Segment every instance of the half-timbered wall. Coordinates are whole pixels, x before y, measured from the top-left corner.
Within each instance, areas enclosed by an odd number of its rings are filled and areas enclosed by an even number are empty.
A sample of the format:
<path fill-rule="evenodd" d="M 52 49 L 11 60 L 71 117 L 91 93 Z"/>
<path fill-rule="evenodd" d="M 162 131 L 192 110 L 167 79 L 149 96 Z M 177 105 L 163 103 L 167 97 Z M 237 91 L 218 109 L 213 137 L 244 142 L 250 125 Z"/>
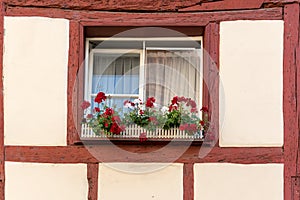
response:
<path fill-rule="evenodd" d="M 185 4 L 181 1 L 163 3 L 155 1 L 120 1 L 119 3 L 90 1 L 63 2 L 59 0 L 51 1 L 27 1 L 1 0 L 0 41 L 3 45 L 3 52 L 0 57 L 3 62 L 1 73 L 3 92 L 0 97 L 0 152 L 0 199 L 12 200 L 19 199 L 85 199 L 92 200 L 137 199 L 214 200 L 221 199 L 292 200 L 297 199 L 298 182 L 297 154 L 299 131 L 298 127 L 297 106 L 298 56 L 299 3 L 295 1 L 277 1 L 267 0 L 243 1 L 239 0 L 209 1 L 191 1 Z M 216 113 L 214 128 L 220 139 L 214 147 L 193 145 L 188 147 L 176 145 L 165 148 L 160 144 L 129 144 L 84 146 L 76 139 L 73 104 L 74 84 L 79 83 L 76 76 L 83 58 L 83 30 L 85 26 L 186 26 L 202 26 L 204 46 L 218 70 L 210 68 L 211 64 L 204 60 L 204 77 L 219 78 L 217 84 L 207 83 L 209 87 L 213 87 L 213 92 L 204 98 L 204 102 L 210 103 L 210 109 Z M 203 158 L 198 152 L 209 152 Z M 166 151 L 155 151 L 160 148 Z M 119 152 L 116 148 L 124 150 Z"/>

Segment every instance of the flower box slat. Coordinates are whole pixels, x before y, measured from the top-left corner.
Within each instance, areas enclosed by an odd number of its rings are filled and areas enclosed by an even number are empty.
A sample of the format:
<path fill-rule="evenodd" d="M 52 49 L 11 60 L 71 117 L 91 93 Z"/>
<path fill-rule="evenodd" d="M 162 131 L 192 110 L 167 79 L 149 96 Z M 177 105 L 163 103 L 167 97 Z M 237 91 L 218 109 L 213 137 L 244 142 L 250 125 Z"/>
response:
<path fill-rule="evenodd" d="M 198 134 L 192 134 L 194 135 L 189 134 L 184 131 L 180 130 L 177 128 L 172 128 L 168 130 L 158 129 L 154 131 L 150 131 L 138 126 L 139 125 L 131 125 L 126 127 L 126 130 L 118 135 L 112 134 L 114 135 L 107 135 L 104 133 L 95 134 L 92 129 L 88 124 L 82 124 L 81 129 L 81 139 L 85 140 L 94 139 L 92 140 L 99 139 L 107 138 L 114 139 L 121 139 L 119 140 L 128 139 L 139 139 L 141 133 L 146 133 L 146 137 L 147 139 L 156 140 L 165 140 L 176 139 L 189 140 L 194 139 L 201 140 L 203 139 L 203 135 L 202 133 Z"/>

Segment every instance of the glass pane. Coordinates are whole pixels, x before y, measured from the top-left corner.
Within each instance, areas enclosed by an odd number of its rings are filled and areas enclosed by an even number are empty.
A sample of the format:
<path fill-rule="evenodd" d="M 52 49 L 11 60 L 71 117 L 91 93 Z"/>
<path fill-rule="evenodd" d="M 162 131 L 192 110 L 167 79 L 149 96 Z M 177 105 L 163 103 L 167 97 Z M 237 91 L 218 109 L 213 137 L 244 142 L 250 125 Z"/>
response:
<path fill-rule="evenodd" d="M 92 93 L 95 94 L 102 91 L 108 94 L 138 94 L 139 82 L 139 76 L 140 54 L 138 53 L 114 54 L 110 53 L 95 53 L 93 58 L 94 60 L 93 68 L 92 89 Z"/>
<path fill-rule="evenodd" d="M 158 104 L 167 105 L 174 96 L 182 96 L 194 99 L 198 104 L 200 101 L 200 77 L 201 73 L 200 68 L 200 57 L 199 50 L 147 50 L 146 53 L 147 58 L 146 62 L 145 71 L 146 76 L 145 79 L 146 83 L 145 84 L 146 88 L 145 89 L 146 98 L 152 96 L 156 98 Z"/>

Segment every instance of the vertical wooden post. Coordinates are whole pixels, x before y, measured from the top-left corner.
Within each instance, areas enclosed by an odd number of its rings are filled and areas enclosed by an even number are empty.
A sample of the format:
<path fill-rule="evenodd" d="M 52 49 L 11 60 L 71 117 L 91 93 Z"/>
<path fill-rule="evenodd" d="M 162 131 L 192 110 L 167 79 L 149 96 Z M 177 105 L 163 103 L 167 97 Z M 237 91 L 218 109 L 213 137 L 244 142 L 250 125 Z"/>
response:
<path fill-rule="evenodd" d="M 194 200 L 194 170 L 193 168 L 194 164 L 192 163 L 185 163 L 183 167 L 183 200 Z"/>
<path fill-rule="evenodd" d="M 99 164 L 97 163 L 95 164 L 88 164 L 87 167 L 87 175 L 89 186 L 88 196 L 88 200 L 98 200 L 98 180 Z"/>
<path fill-rule="evenodd" d="M 219 132 L 219 36 L 219 24 L 215 22 L 209 24 L 205 27 L 204 42 L 204 73 L 203 77 L 204 77 L 203 99 L 204 105 L 208 106 L 211 114 L 211 131 L 213 135 L 218 136 Z"/>
<path fill-rule="evenodd" d="M 294 3 L 285 5 L 284 10 L 284 53 L 283 76 L 283 84 L 285 89 L 283 92 L 283 100 L 284 122 L 284 183 L 284 199 L 288 200 L 292 199 L 293 194 L 292 187 L 292 176 L 296 176 L 297 150 L 298 152 L 299 134 L 298 116 L 297 105 L 297 72 L 299 67 L 297 65 L 296 53 L 299 42 L 299 3 Z"/>
<path fill-rule="evenodd" d="M 77 21 L 72 20 L 70 21 L 69 30 L 69 49 L 68 72 L 68 123 L 67 127 L 68 127 L 67 141 L 68 145 L 73 144 L 74 144 L 74 142 L 79 140 L 78 134 L 78 130 L 80 130 L 80 127 L 77 127 L 78 121 L 78 110 L 80 106 L 79 104 L 78 106 L 77 96 L 78 91 L 77 84 L 78 82 L 76 81 L 77 77 L 77 73 L 79 68 L 79 58 L 80 42 L 79 44 L 80 39 L 80 35 L 79 22 Z"/>
<path fill-rule="evenodd" d="M 3 54 L 4 30 L 4 5 L 2 1 L 0 1 L 0 90 L 1 88 L 0 95 L 0 200 L 4 200 L 5 196 L 4 192 L 5 182 L 5 160 L 4 141 L 4 112 L 3 97 L 4 99 L 3 92 Z"/>

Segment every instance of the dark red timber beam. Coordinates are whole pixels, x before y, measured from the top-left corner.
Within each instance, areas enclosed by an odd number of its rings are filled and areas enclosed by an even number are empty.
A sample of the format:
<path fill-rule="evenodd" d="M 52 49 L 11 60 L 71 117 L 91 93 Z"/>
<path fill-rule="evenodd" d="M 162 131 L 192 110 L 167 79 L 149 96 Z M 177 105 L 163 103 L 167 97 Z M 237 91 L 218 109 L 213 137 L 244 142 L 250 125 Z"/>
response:
<path fill-rule="evenodd" d="M 132 13 L 112 12 L 90 11 L 67 10 L 52 8 L 42 8 L 20 7 L 13 7 L 7 6 L 5 14 L 7 16 L 38 16 L 54 18 L 64 18 L 72 20 L 89 21 L 99 21 L 98 25 L 115 26 L 121 25 L 126 26 L 164 26 L 168 25 L 185 26 L 204 26 L 213 21 L 248 20 L 277 20 L 283 18 L 283 11 L 281 7 L 252 10 L 227 11 L 209 12 L 187 13 Z"/>
<path fill-rule="evenodd" d="M 1 89 L 0 96 L 0 200 L 4 200 L 4 196 L 5 174 L 5 161 L 4 142 L 4 117 L 3 90 L 3 56 L 4 50 L 3 52 L 4 34 L 4 9 L 3 4 L 0 0 L 0 78 L 0 91 Z"/>
<path fill-rule="evenodd" d="M 297 151 L 295 148 L 297 154 L 296 159 L 296 176 L 292 177 L 292 194 L 294 199 L 300 199 L 300 132 L 299 130 L 298 133 L 298 142 Z M 298 37 L 298 42 L 296 50 L 296 61 L 297 81 L 297 103 L 298 123 L 298 127 L 300 131 L 300 117 L 299 118 L 300 110 L 300 104 L 299 106 L 300 98 L 300 42 Z M 298 33 L 300 34 L 300 20 L 299 21 Z M 300 18 L 300 14 L 299 13 L 299 18 Z M 299 7 L 299 11 L 300 13 L 300 9 Z M 293 145 L 295 145 L 294 142 Z"/>
<path fill-rule="evenodd" d="M 68 126 L 67 142 L 70 146 L 70 144 L 74 144 L 74 142 L 79 140 L 79 137 L 77 133 L 77 126 L 76 128 L 78 118 L 78 114 L 77 112 L 79 107 L 81 107 L 76 103 L 78 102 L 77 98 L 78 92 L 77 83 L 76 78 L 77 80 L 77 75 L 79 68 L 79 55 L 80 47 L 79 49 L 80 41 L 80 26 L 78 21 L 76 21 L 72 20 L 71 22 L 70 20 L 69 31 L 69 48 L 68 71 L 68 107 L 67 128 Z"/>
<path fill-rule="evenodd" d="M 185 163 L 183 167 L 183 200 L 194 200 L 194 169 L 194 164 L 192 163 L 185 164 L 187 163 Z"/>
<path fill-rule="evenodd" d="M 152 11 L 156 12 L 161 11 L 175 11 L 179 9 L 179 8 L 193 6 L 203 2 L 207 2 L 220 1 L 218 0 L 191 0 L 187 1 L 177 0 L 167 0 L 163 1 L 155 0 L 121 0 L 117 1 L 113 0 L 99 1 L 94 0 L 90 1 L 86 0 L 68 1 L 62 0 L 28 0 L 24 1 L 16 0 L 3 0 L 7 5 L 14 6 L 39 7 L 46 7 L 68 9 L 95 10 L 112 11 Z"/>
<path fill-rule="evenodd" d="M 284 50 L 283 81 L 283 99 L 284 121 L 284 178 L 285 182 L 284 187 L 284 196 L 286 200 L 292 199 L 293 193 L 291 184 L 292 182 L 292 176 L 296 176 L 297 166 L 296 164 L 298 159 L 297 154 L 299 146 L 299 105 L 297 105 L 297 85 L 297 72 L 299 74 L 299 66 L 297 65 L 296 52 L 299 45 L 299 11 L 300 11 L 298 2 L 293 4 L 289 4 L 284 7 Z"/>
<path fill-rule="evenodd" d="M 101 1 L 92 0 L 94 1 L 82 0 L 73 1 L 57 0 L 22 0 L 24 1 L 16 0 L 3 0 L 4 3 L 9 6 L 13 6 L 49 8 L 71 9 L 80 10 L 87 10 L 110 11 L 135 11 L 162 12 L 169 11 L 167 12 L 182 11 L 202 11 L 225 10 L 250 9 L 255 9 L 262 8 L 263 4 L 274 5 L 281 5 L 287 3 L 293 2 L 297 2 L 297 0 L 253 0 L 249 1 L 241 0 L 191 0 L 187 1 L 177 0 L 166 0 L 162 1 L 156 0 L 123 0 L 117 1 L 113 0 Z"/>
<path fill-rule="evenodd" d="M 87 175 L 89 187 L 88 196 L 88 200 L 98 200 L 98 178 L 99 168 L 99 164 L 95 163 L 96 164 L 88 164 L 87 167 Z"/>
<path fill-rule="evenodd" d="M 204 61 L 203 68 L 204 83 L 203 100 L 203 105 L 208 107 L 211 114 L 210 119 L 211 123 L 210 127 L 211 131 L 210 131 L 213 135 L 217 136 L 219 133 L 219 23 L 214 22 L 209 24 L 205 27 L 204 40 L 204 48 L 203 57 Z"/>
<path fill-rule="evenodd" d="M 5 146 L 5 160 L 8 161 L 20 162 L 55 163 L 87 163 L 110 162 L 165 162 L 188 163 L 213 163 L 224 162 L 246 164 L 256 163 L 260 164 L 273 163 L 284 163 L 282 148 L 270 148 L 266 147 L 258 148 L 232 148 L 208 147 L 200 147 L 203 148 L 208 148 L 205 150 L 211 150 L 207 156 L 203 158 L 198 157 L 200 146 L 191 146 L 187 147 L 177 144 L 171 145 L 166 148 L 165 145 L 152 145 L 148 144 L 132 145 L 121 144 L 117 145 L 69 146 L 49 147 L 51 146 Z"/>
<path fill-rule="evenodd" d="M 193 6 L 188 6 L 184 8 L 179 9 L 178 11 L 181 12 L 209 11 L 228 10 L 232 10 L 251 9 L 257 9 L 265 7 L 275 7 L 282 6 L 285 4 L 296 2 L 300 2 L 297 0 L 247 0 L 249 1 L 243 0 L 221 0 L 219 1 L 204 2 Z"/>
<path fill-rule="evenodd" d="M 237 0 L 221 0 L 219 1 L 211 2 L 196 4 L 198 5 L 191 6 L 184 8 L 178 10 L 182 12 L 187 11 L 202 11 L 221 10 L 225 10 L 244 9 L 256 9 L 261 8 L 261 7 L 264 2 L 264 0 L 253 0 L 249 1 Z"/>

